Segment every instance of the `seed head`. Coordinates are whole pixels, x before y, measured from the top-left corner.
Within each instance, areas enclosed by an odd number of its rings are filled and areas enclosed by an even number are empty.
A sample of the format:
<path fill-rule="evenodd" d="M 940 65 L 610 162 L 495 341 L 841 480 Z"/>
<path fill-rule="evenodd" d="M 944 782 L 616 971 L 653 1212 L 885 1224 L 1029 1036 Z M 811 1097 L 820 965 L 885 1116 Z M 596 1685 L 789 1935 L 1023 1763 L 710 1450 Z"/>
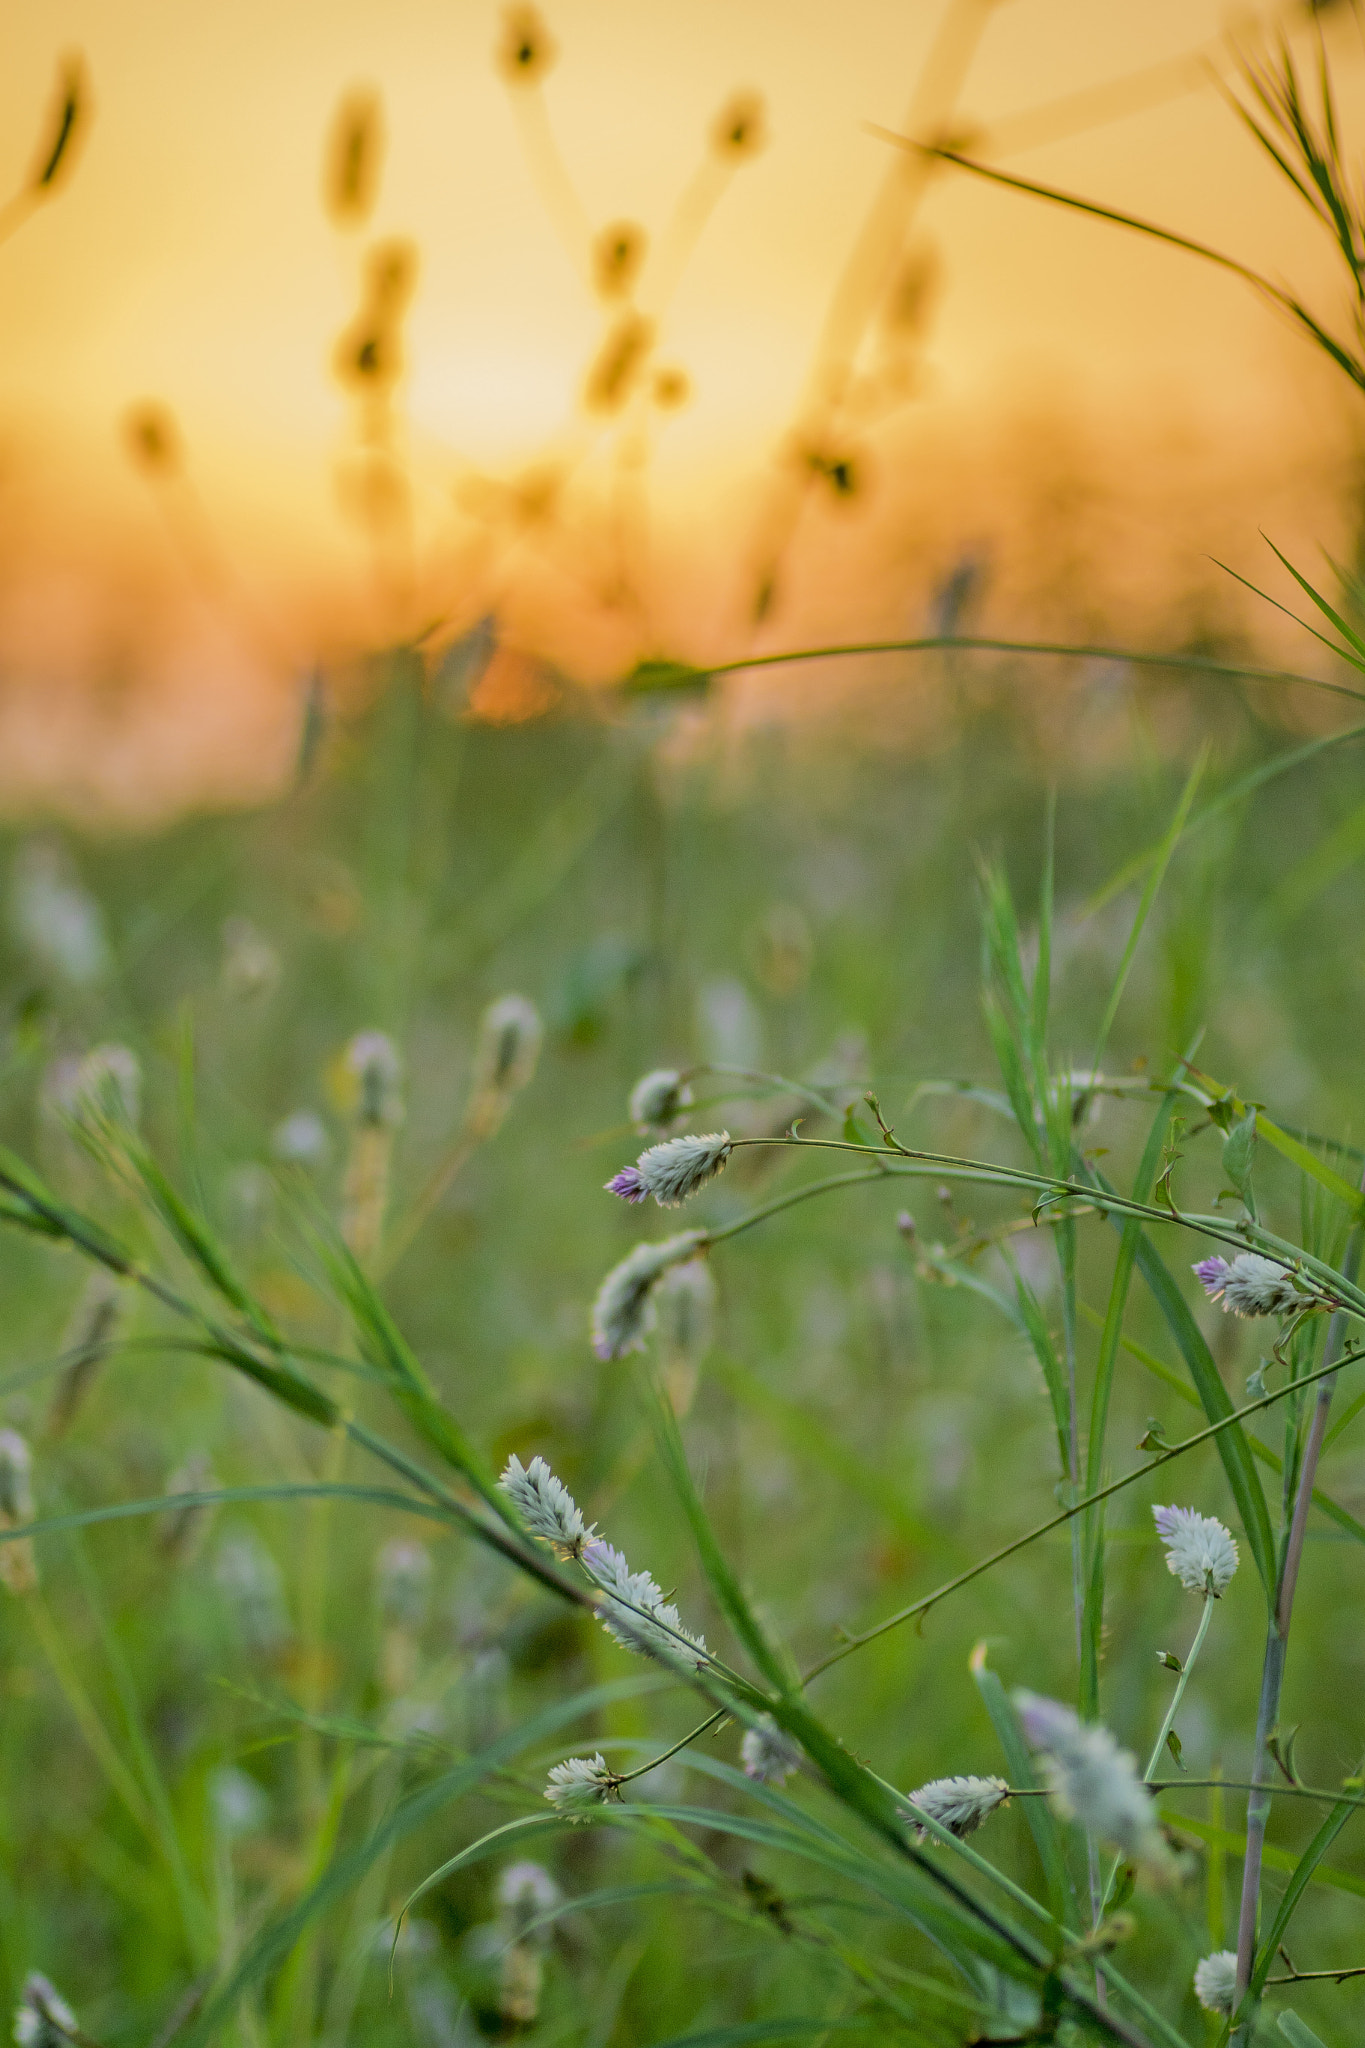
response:
<path fill-rule="evenodd" d="M 383 1032 L 368 1030 L 357 1034 L 349 1041 L 344 1054 L 345 1068 L 356 1084 L 355 1112 L 358 1123 L 375 1128 L 397 1126 L 403 1117 L 401 1057 L 391 1038 Z"/>
<path fill-rule="evenodd" d="M 571 1495 L 540 1456 L 534 1457 L 525 1469 L 515 1455 L 511 1455 L 498 1483 L 517 1509 L 530 1531 L 564 1560 L 582 1557 L 585 1544 L 595 1535 L 595 1529 L 587 1524 Z"/>
<path fill-rule="evenodd" d="M 1195 1264 L 1193 1270 L 1211 1301 L 1222 1301 L 1224 1312 L 1243 1317 L 1296 1314 L 1315 1304 L 1320 1297 L 1300 1290 L 1290 1272 L 1280 1265 L 1255 1253 L 1240 1253 L 1230 1262 L 1215 1256 Z"/>
<path fill-rule="evenodd" d="M 543 1039 L 543 1025 L 537 1009 L 527 998 L 511 993 L 490 1004 L 481 1018 L 474 1067 L 473 1093 L 492 1092 L 509 1097 L 523 1090 L 533 1078 Z"/>
<path fill-rule="evenodd" d="M 641 1348 L 655 1324 L 656 1314 L 653 1292 L 661 1276 L 671 1268 L 692 1258 L 703 1242 L 704 1233 L 693 1230 L 659 1242 L 639 1244 L 607 1274 L 599 1289 L 591 1312 L 592 1345 L 599 1359 L 609 1362 Z"/>
<path fill-rule="evenodd" d="M 1198 1963 L 1194 1975 L 1194 1989 L 1200 2005 L 1207 2011 L 1225 2014 L 1231 2013 L 1236 1996 L 1237 1958 L 1235 1951 L 1224 1950 L 1210 1953 Z"/>
<path fill-rule="evenodd" d="M 1099 1724 L 1084 1724 L 1069 1707 L 1021 1689 L 1013 1697 L 1028 1743 L 1040 1756 L 1057 1809 L 1088 1832 L 1109 1843 L 1130 1861 L 1143 1863 L 1159 1874 L 1170 1870 L 1170 1853 L 1161 1834 L 1151 1796 L 1139 1778 L 1134 1758 Z"/>
<path fill-rule="evenodd" d="M 538 84 L 557 60 L 558 50 L 538 10 L 529 4 L 508 7 L 504 12 L 502 37 L 497 52 L 498 66 L 509 85 Z"/>
<path fill-rule="evenodd" d="M 13 2038 L 19 2048 L 69 2048 L 63 2028 L 76 2028 L 76 2016 L 48 1979 L 38 1972 L 31 1972 L 25 1979 L 19 2003 L 15 2010 L 13 2022 Z"/>
<path fill-rule="evenodd" d="M 804 1756 L 799 1745 L 783 1731 L 772 1717 L 765 1714 L 743 1736 L 739 1750 L 745 1775 L 758 1782 L 781 1784 L 799 1768 Z"/>
<path fill-rule="evenodd" d="M 660 1588 L 648 1571 L 632 1572 L 624 1555 L 600 1538 L 593 1538 L 583 1548 L 581 1560 L 603 1595 L 598 1611 L 605 1629 L 622 1647 L 699 1670 L 708 1658 L 703 1638 L 692 1635 L 683 1625 L 676 1606 L 666 1601 Z"/>
<path fill-rule="evenodd" d="M 1167 1568 L 1188 1590 L 1220 1596 L 1238 1568 L 1239 1556 L 1236 1540 L 1222 1523 L 1188 1508 L 1154 1506 L 1152 1510 L 1157 1531 L 1167 1551 Z"/>
<path fill-rule="evenodd" d="M 274 1157 L 283 1163 L 302 1166 L 319 1165 L 325 1161 L 331 1149 L 331 1143 L 326 1126 L 317 1114 L 308 1110 L 300 1110 L 289 1115 L 277 1125 L 271 1135 L 270 1146 Z"/>
<path fill-rule="evenodd" d="M 947 1777 L 929 1782 L 908 1795 L 911 1806 L 919 1809 L 960 1839 L 970 1835 L 1009 1799 L 1009 1785 L 999 1776 L 968 1776 Z M 918 1841 L 925 1841 L 929 1832 L 917 1823 L 912 1812 L 905 1817 L 916 1826 Z"/>
<path fill-rule="evenodd" d="M 738 160 L 757 154 L 765 145 L 767 140 L 765 104 L 761 96 L 752 92 L 741 92 L 733 95 L 720 110 L 712 125 L 710 139 L 715 152 L 725 159 Z"/>
<path fill-rule="evenodd" d="M 677 1070 L 657 1068 L 644 1076 L 634 1085 L 629 1098 L 629 1117 L 640 1133 L 665 1133 L 681 1111 L 691 1105 L 693 1098 L 691 1089 Z"/>
<path fill-rule="evenodd" d="M 678 1207 L 723 1169 L 733 1147 L 729 1132 L 671 1138 L 644 1150 L 633 1167 L 625 1168 L 606 1184 L 607 1190 L 634 1204 L 651 1194 L 661 1207 Z"/>
<path fill-rule="evenodd" d="M 547 1870 L 537 1862 L 527 1860 L 511 1863 L 501 1871 L 497 1887 L 497 1899 L 501 1916 L 510 1929 L 512 1940 L 526 1940 L 528 1923 L 553 1910 L 563 1901 L 560 1888 Z M 550 1931 L 547 1927 L 532 1931 L 529 1938 L 539 1945 L 549 1940 Z"/>
<path fill-rule="evenodd" d="M 589 1819 L 594 1808 L 619 1799 L 620 1777 L 609 1769 L 602 1755 L 598 1753 L 591 1758 L 573 1758 L 551 1768 L 544 1798 L 571 1822 Z"/>

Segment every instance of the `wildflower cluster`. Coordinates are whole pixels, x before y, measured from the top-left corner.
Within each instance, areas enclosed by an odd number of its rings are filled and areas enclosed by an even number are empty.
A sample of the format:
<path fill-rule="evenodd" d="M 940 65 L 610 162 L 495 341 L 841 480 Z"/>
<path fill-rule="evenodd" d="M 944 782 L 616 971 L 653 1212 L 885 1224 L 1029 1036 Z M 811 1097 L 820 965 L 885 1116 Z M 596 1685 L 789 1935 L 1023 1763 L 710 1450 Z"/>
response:
<path fill-rule="evenodd" d="M 1194 1989 L 1200 2005 L 1207 2011 L 1224 2014 L 1231 2014 L 1236 1995 L 1237 1958 L 1234 1951 L 1222 1950 L 1207 1955 L 1197 1965 L 1194 1975 Z"/>
<path fill-rule="evenodd" d="M 19 2003 L 14 2014 L 12 2032 L 17 2048 L 68 2048 L 69 2032 L 77 2027 L 74 2013 L 47 1978 L 39 1972 L 31 1972 L 24 1981 Z"/>

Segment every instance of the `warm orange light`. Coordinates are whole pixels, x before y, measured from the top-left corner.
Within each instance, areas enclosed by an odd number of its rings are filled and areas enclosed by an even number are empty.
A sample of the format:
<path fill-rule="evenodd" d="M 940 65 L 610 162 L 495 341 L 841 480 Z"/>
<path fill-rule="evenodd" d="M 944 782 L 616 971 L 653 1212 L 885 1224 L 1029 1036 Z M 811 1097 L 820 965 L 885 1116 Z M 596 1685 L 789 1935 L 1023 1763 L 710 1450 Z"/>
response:
<path fill-rule="evenodd" d="M 1258 525 L 1293 545 L 1338 539 L 1354 433 L 1350 407 L 1280 321 L 1235 281 L 1118 231 L 932 170 L 870 132 L 913 127 L 1226 248 L 1335 302 L 1325 254 L 1200 67 L 1222 26 L 1212 1 L 949 0 L 914 10 L 882 0 L 797 12 L 780 0 L 700 0 L 681 17 L 588 0 L 535 9 L 260 0 L 169 16 L 144 1 L 67 0 L 14 21 L 0 94 L 0 183 L 19 195 L 0 223 L 0 390 L 5 546 L 0 581 L 0 753 L 42 780 L 31 694 L 64 687 L 68 735 L 95 754 L 108 685 L 143 678 L 168 758 L 212 726 L 219 794 L 260 782 L 263 729 L 284 760 L 299 675 L 390 635 L 445 636 L 494 611 L 509 642 L 593 680 L 657 652 L 707 659 L 813 635 L 917 629 L 955 563 L 979 558 L 988 616 L 999 626 L 1171 632 L 1248 617 L 1203 558 L 1214 551 L 1259 574 Z M 487 685 L 495 714 L 520 716 L 542 686 L 513 662 Z M 1349 117 L 1362 66 L 1330 8 L 1323 16 Z M 245 698 L 243 747 L 224 747 L 222 704 Z"/>

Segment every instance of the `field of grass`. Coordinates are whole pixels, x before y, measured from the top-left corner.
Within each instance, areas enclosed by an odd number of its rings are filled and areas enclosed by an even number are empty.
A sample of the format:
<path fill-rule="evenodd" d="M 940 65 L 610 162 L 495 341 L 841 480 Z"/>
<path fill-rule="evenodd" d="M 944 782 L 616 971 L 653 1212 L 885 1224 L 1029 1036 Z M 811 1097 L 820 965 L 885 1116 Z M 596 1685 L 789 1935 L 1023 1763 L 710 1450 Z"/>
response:
<path fill-rule="evenodd" d="M 850 1161 L 747 1148 L 678 1220 L 618 1204 L 602 1183 L 639 1150 L 626 1096 L 654 1066 L 742 1068 L 774 1081 L 696 1072 L 690 1129 L 876 1141 L 866 1089 L 903 1146 L 1028 1168 L 980 1001 L 983 870 L 1008 877 L 1032 974 L 1053 797 L 1052 1070 L 1086 1075 L 1146 881 L 1200 750 L 1208 756 L 1137 945 L 1102 1063 L 1119 1092 L 1070 1103 L 1079 1158 L 1129 1188 L 1160 1091 L 1181 1057 L 1289 1130 L 1333 1133 L 1310 1157 L 1356 1179 L 1362 962 L 1358 754 L 1332 746 L 1238 797 L 1237 781 L 1304 746 L 1287 693 L 1157 675 L 1108 683 L 1104 747 L 1046 745 L 1018 715 L 1027 671 L 1001 667 L 918 756 L 796 730 L 726 741 L 649 704 L 498 729 L 467 722 L 444 679 L 397 660 L 366 714 L 332 733 L 293 794 L 254 815 L 190 820 L 149 840 L 9 835 L 3 1142 L 56 1196 L 261 1355 L 261 1317 L 345 1414 L 430 1467 L 432 1437 L 375 1366 L 375 1322 L 327 1248 L 340 1221 L 433 1390 L 489 1467 L 543 1455 L 597 1524 L 732 1664 L 745 1656 L 721 1583 L 702 1569 L 640 1357 L 595 1358 L 587 1318 L 602 1276 L 642 1238 L 728 1225 Z M 0 1612 L 0 1996 L 43 1971 L 97 2043 L 634 2043 L 790 2039 L 1090 2038 L 1084 2015 L 1016 1990 L 1014 2020 L 983 2018 L 989 1992 L 894 1903 L 763 1805 L 814 1816 L 879 1869 L 889 1852 L 810 1765 L 780 1793 L 735 1779 L 742 1714 L 630 1786 L 604 1825 L 564 1827 L 541 1799 L 549 1766 L 577 1754 L 633 1769 L 698 1722 L 692 1688 L 464 1533 L 393 1504 L 394 1473 L 204 1349 L 204 1330 L 61 1239 L 3 1233 L 2 1421 L 31 1445 L 31 1510 L 6 1449 L 6 1517 L 41 1519 L 33 1584 L 15 1544 Z M 803 1669 L 1065 1506 L 1053 1404 L 1020 1317 L 1017 1275 L 1061 1357 L 1071 1310 L 1083 1431 L 1111 1296 L 1116 1229 L 937 1171 L 882 1186 L 873 1181 L 798 1203 L 714 1248 L 711 1335 L 664 1321 L 652 1345 L 705 1513 L 758 1619 Z M 1177 1722 L 1190 1779 L 1249 1776 L 1266 1606 L 1215 1442 L 1109 1500 L 1078 1670 L 1072 1543 L 1063 1525 L 813 1680 L 809 1705 L 850 1754 L 902 1792 L 949 1773 L 1009 1774 L 975 1645 L 1006 1686 L 1084 1701 L 1145 1760 L 1200 1610 L 1165 1569 L 1149 1506 L 1174 1499 L 1229 1523 L 1243 1548 Z M 1279 1725 L 1303 1785 L 1336 1787 L 1359 1766 L 1364 1483 L 1356 1423 L 1325 1451 L 1305 1555 Z M 1246 1796 L 1204 1785 L 1162 1796 L 1182 1852 L 1177 1876 L 1136 1888 L 1115 1958 L 1183 2040 L 1214 2038 L 1189 1986 L 1200 1955 L 1234 1945 Z M 1205 1422 L 1172 1322 L 1140 1275 L 1130 1294 L 1097 1471 L 1114 1478 Z M 103 1114 L 86 1149 L 72 1061 L 114 1043 L 137 1055 L 145 1143 L 244 1288 L 233 1302 Z M 1365 1869 L 1357 1820 L 1330 1841 L 1285 1941 L 1297 1972 L 1361 1964 Z M 1269 1355 L 1276 1325 L 1222 1316 L 1188 1274 L 1206 1241 L 1158 1224 L 1152 1233 L 1235 1404 Z M 1261 1141 L 1254 1200 L 1284 1238 L 1339 1258 L 1349 1206 Z M 545 1035 L 534 1077 L 471 1118 L 482 1013 L 510 992 L 536 1005 Z M 1312 1401 L 1299 1397 L 1245 1422 L 1274 1521 Z M 997 1867 L 1045 1900 L 1033 1801 L 1015 1800 L 977 1840 Z M 367 1114 L 345 1048 L 364 1031 L 387 1033 L 401 1056 L 401 1122 Z M 1208 1119 L 1187 1101 L 1176 1201 L 1207 1212 L 1227 1180 Z M 1265 1898 L 1273 1903 L 1327 1808 L 1286 1795 L 1270 1819 Z M 1365 2008 L 1351 1984 L 1295 1986 L 1292 2003 L 1328 2043 L 1354 2038 Z M 392 1947 L 395 1915 L 415 1885 L 494 1829 L 533 1818 L 427 1890 Z M 212 1507 L 64 1523 L 177 1489 L 229 1495 Z M 527 1931 L 551 1894 L 504 1874 L 532 1857 L 573 1910 Z M 1319 1316 L 1288 1345 L 1293 1374 L 1322 1362 Z M 1059 1283 L 1056 1242 L 1075 1236 L 1075 1288 Z"/>

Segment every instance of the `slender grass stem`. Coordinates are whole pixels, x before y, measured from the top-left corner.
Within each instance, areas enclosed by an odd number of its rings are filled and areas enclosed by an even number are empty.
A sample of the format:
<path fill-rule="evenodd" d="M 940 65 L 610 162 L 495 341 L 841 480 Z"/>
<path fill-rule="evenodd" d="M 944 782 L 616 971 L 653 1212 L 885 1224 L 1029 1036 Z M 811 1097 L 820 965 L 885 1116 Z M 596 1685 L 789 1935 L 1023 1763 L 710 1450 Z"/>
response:
<path fill-rule="evenodd" d="M 1213 1609 L 1213 1595 L 1206 1592 L 1197 1632 L 1180 1675 L 1171 1701 L 1144 1773 L 1144 1781 L 1151 1782 L 1172 1729 L 1191 1674 L 1207 1634 Z"/>
<path fill-rule="evenodd" d="M 1310 1384 L 1339 1373 L 1345 1363 L 1353 1362 L 1354 1354 L 1300 1377 L 1298 1381 L 1256 1399 L 1174 1445 L 1170 1445 L 1144 1464 L 1093 1492 L 1014 1539 L 869 1630 L 850 1637 L 804 1673 L 803 1686 L 853 1652 L 905 1622 L 923 1615 L 940 1601 L 996 1565 L 1093 1506 L 1218 1435 L 1222 1431 Z"/>
<path fill-rule="evenodd" d="M 1272 1803 L 1264 1784 L 1269 1768 L 1269 1743 L 1278 1715 L 1290 1627 L 1309 1509 L 1337 1374 L 1328 1368 L 1315 1375 L 1320 1385 L 1301 1463 L 1293 1510 L 1267 1633 L 1257 1720 L 1252 1777 L 1255 1788 L 1248 1797 L 1243 1879 L 1238 1918 L 1237 1969 L 1234 2013 L 1242 2015 L 1231 2038 L 1245 2048 L 1255 2024 L 1255 2008 L 1243 2013 L 1255 1964 L 1264 1840 Z M 1364 1233 L 1358 1224 L 1349 1241 L 1344 1262 L 1351 1281 L 1359 1268 Z M 1326 1343 L 1329 1353 L 1340 1340 L 1343 1314 L 1339 1307 L 1329 1322 Z M 1304 1379 L 1290 1384 L 1301 1388 Z"/>

